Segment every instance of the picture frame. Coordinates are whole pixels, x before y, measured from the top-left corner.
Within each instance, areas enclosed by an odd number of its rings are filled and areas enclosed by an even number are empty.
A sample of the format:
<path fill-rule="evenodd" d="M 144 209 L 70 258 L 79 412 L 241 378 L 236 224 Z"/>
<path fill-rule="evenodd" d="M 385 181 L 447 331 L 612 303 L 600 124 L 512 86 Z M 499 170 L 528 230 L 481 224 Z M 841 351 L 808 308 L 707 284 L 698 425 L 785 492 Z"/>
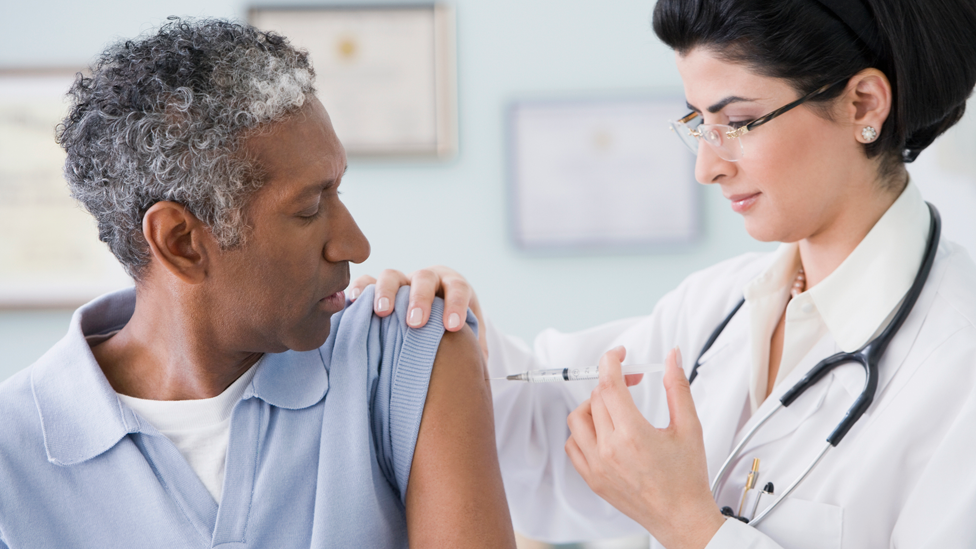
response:
<path fill-rule="evenodd" d="M 626 97 L 612 98 L 513 101 L 508 110 L 508 154 L 511 238 L 519 249 L 534 252 L 591 253 L 628 253 L 670 249 L 696 241 L 700 233 L 700 192 L 694 178 L 694 157 L 670 131 L 668 121 L 687 109 L 679 97 Z"/>
<path fill-rule="evenodd" d="M 106 292 L 132 285 L 131 280 L 106 245 L 99 240 L 95 219 L 72 198 L 63 176 L 65 153 L 55 141 L 55 129 L 69 109 L 66 94 L 80 71 L 69 68 L 0 70 L 0 309 L 74 308 Z"/>
<path fill-rule="evenodd" d="M 292 45 L 308 50 L 316 75 L 317 96 L 329 112 L 335 130 L 350 157 L 424 157 L 438 159 L 449 159 L 457 153 L 457 95 L 454 11 L 452 7 L 440 4 L 290 7 L 254 7 L 249 12 L 249 23 L 262 30 L 276 32 L 288 38 Z"/>

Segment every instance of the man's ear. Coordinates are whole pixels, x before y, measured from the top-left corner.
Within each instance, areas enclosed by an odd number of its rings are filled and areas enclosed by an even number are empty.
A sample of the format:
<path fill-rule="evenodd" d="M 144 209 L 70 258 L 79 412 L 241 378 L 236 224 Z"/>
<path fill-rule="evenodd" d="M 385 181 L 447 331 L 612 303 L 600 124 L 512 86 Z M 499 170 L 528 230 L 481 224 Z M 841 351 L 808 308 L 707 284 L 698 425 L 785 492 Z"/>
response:
<path fill-rule="evenodd" d="M 217 244 L 209 228 L 182 205 L 171 201 L 161 201 L 152 205 L 143 217 L 143 232 L 154 260 L 171 274 L 187 284 L 199 284 L 206 278 L 210 255 L 216 248 Z"/>
<path fill-rule="evenodd" d="M 882 131 L 882 127 L 890 112 L 893 98 L 891 85 L 885 74 L 877 69 L 869 68 L 858 72 L 849 82 L 847 98 L 849 107 L 850 119 L 853 124 L 854 137 L 858 142 L 865 143 L 875 140 Z M 872 138 L 870 131 L 863 133 L 866 127 L 873 128 L 875 132 Z"/>

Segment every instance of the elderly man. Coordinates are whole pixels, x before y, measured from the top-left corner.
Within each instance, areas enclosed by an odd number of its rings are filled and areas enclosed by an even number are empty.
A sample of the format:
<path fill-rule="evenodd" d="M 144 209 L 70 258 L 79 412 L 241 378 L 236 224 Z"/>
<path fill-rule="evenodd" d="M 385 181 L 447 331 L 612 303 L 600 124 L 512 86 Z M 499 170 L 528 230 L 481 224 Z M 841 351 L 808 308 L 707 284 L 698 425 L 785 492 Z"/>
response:
<path fill-rule="evenodd" d="M 111 46 L 72 89 L 73 108 L 59 129 L 59 141 L 68 153 L 65 172 L 73 194 L 97 220 L 100 236 L 135 279 L 135 289 L 106 295 L 76 311 L 66 336 L 36 363 L 0 386 L 0 547 L 407 547 L 513 547 L 514 542 L 495 454 L 490 400 L 470 314 L 467 328 L 446 334 L 438 321 L 412 330 L 398 313 L 381 319 L 371 314 L 371 295 L 344 310 L 350 263 L 366 260 L 370 246 L 337 195 L 347 158 L 313 89 L 314 74 L 306 55 L 278 36 L 224 21 L 176 21 L 148 37 Z M 406 310 L 406 293 L 399 294 L 397 311 Z"/>

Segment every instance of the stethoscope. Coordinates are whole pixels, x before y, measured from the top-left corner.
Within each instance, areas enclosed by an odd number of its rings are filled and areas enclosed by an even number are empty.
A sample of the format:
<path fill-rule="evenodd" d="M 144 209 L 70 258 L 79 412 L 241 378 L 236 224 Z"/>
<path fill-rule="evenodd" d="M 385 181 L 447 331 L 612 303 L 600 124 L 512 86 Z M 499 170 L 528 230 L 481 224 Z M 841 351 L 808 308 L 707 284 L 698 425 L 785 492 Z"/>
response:
<path fill-rule="evenodd" d="M 927 203 L 931 216 L 929 235 L 923 261 L 909 290 L 891 322 L 879 336 L 852 353 L 842 352 L 833 355 L 819 362 L 797 383 L 782 396 L 778 404 L 773 408 L 746 433 L 723 464 L 710 487 L 714 498 L 731 464 L 756 432 L 780 409 L 788 406 L 835 367 L 848 362 L 858 362 L 864 367 L 866 378 L 864 388 L 835 429 L 827 438 L 825 447 L 800 476 L 794 480 L 774 502 L 750 520 L 736 517 L 754 526 L 760 522 L 785 499 L 822 459 L 829 449 L 838 445 L 844 437 L 872 403 L 878 384 L 878 364 L 889 344 L 909 315 L 923 288 L 932 267 L 940 238 L 941 222 L 937 208 Z M 717 327 L 707 340 L 696 361 L 689 376 L 689 382 L 693 382 L 697 376 L 701 358 L 709 349 L 744 303 L 744 297 Z"/>

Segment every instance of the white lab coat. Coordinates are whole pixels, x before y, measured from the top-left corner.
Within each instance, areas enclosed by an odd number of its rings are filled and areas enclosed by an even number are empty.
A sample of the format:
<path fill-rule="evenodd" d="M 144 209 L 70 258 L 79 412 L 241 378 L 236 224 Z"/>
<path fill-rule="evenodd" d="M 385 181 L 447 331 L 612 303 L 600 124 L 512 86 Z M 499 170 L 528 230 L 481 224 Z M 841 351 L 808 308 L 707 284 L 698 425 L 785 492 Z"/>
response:
<path fill-rule="evenodd" d="M 879 365 L 880 379 L 876 398 L 866 414 L 785 501 L 755 528 L 730 519 L 707 547 L 863 548 L 976 547 L 976 265 L 962 248 L 943 240 L 923 293 Z M 515 529 L 531 537 L 556 542 L 622 537 L 645 530 L 592 493 L 565 455 L 566 415 L 588 396 L 595 382 L 532 384 L 493 382 L 497 446 Z M 687 374 L 711 332 L 742 297 L 743 287 L 769 265 L 770 254 L 747 254 L 693 274 L 658 303 L 650 316 L 623 320 L 569 335 L 547 330 L 536 339 L 534 349 L 500 334 L 488 321 L 489 365 L 492 377 L 552 365 L 594 365 L 610 347 L 625 345 L 628 363 L 661 362 L 669 348 L 680 345 Z M 783 491 L 821 451 L 828 436 L 863 388 L 864 372 L 858 364 L 841 366 L 770 420 L 745 447 L 719 493 L 718 504 L 737 508 L 752 457 L 761 458 L 759 486 L 771 481 Z M 840 350 L 830 334 L 824 336 L 751 417 L 747 408 L 750 365 L 749 320 L 746 303 L 704 357 L 691 391 L 702 423 L 710 479 L 715 475 L 738 438 L 818 361 Z M 661 374 L 653 374 L 631 390 L 639 408 L 653 425 L 663 428 L 669 421 Z"/>

